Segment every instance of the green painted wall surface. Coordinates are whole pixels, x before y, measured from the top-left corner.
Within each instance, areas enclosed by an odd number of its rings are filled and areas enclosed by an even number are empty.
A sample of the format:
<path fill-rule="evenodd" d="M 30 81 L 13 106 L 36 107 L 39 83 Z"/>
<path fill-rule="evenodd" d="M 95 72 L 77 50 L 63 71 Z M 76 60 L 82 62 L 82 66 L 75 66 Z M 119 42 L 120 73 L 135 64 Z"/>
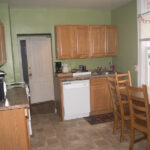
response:
<path fill-rule="evenodd" d="M 6 80 L 9 82 L 14 82 L 14 76 L 13 65 L 12 54 L 11 39 L 10 23 L 9 15 L 9 11 L 8 4 L 0 4 L 0 20 L 3 24 L 4 26 L 5 35 L 6 49 L 7 61 L 5 65 L 1 67 L 0 66 L 0 70 L 2 70 L 6 72 L 7 73 Z"/>
<path fill-rule="evenodd" d="M 112 59 L 113 63 L 116 67 L 117 70 L 122 72 L 126 72 L 130 69 L 131 73 L 133 84 L 137 84 L 137 72 L 134 71 L 134 65 L 138 64 L 137 63 L 138 54 L 137 41 L 137 32 L 136 7 L 136 0 L 135 0 L 117 9 L 113 10 L 111 13 L 112 24 L 117 24 L 118 26 L 118 33 L 119 45 L 118 49 L 119 53 L 118 57 L 113 57 Z"/>
<path fill-rule="evenodd" d="M 84 10 L 65 10 L 39 9 L 12 9 L 10 10 L 11 14 L 11 20 L 13 47 L 14 59 L 15 73 L 16 81 L 20 81 L 20 75 L 19 60 L 18 51 L 17 34 L 29 34 L 46 33 L 50 33 L 52 36 L 52 49 L 53 63 L 59 60 L 56 60 L 55 45 L 55 25 L 66 24 L 111 24 L 111 15 L 110 11 L 104 11 Z M 99 66 L 107 66 L 110 61 L 112 61 L 112 60 L 111 56 L 110 58 L 101 58 L 83 59 L 67 60 L 61 61 L 68 63 L 70 68 L 77 68 L 79 64 L 86 65 L 88 70 L 89 69 L 94 69 Z"/>

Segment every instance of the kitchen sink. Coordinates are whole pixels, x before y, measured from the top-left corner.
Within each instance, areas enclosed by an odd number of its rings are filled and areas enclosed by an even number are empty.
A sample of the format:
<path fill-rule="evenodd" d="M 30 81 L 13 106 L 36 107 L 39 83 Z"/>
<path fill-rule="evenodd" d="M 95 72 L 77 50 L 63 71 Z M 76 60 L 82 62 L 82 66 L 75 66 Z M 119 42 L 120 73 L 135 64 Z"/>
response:
<path fill-rule="evenodd" d="M 93 77 L 95 74 L 95 76 L 98 75 L 105 75 L 114 74 L 114 72 L 110 71 L 96 71 L 92 72 Z"/>
<path fill-rule="evenodd" d="M 113 73 L 115 72 L 110 71 L 106 71 L 101 73 L 103 75 L 115 74 Z"/>

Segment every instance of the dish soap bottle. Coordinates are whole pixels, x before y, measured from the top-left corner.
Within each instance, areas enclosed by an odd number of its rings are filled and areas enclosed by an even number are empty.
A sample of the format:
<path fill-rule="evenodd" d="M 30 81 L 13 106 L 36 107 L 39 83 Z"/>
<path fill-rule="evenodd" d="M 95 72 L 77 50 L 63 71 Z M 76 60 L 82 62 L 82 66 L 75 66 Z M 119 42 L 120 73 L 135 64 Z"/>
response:
<path fill-rule="evenodd" d="M 110 71 L 114 72 L 115 70 L 115 66 L 111 63 L 113 62 L 109 62 L 109 67 Z"/>

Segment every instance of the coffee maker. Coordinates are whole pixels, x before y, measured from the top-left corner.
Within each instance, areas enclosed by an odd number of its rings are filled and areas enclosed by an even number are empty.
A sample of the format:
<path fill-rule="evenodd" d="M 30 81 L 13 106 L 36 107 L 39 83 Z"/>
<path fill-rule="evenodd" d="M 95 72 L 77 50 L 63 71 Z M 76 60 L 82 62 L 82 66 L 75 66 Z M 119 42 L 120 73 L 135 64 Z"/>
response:
<path fill-rule="evenodd" d="M 57 73 L 62 73 L 62 66 L 61 62 L 55 62 L 56 72 Z"/>
<path fill-rule="evenodd" d="M 6 91 L 7 91 L 6 87 L 6 83 L 4 78 L 6 74 L 5 72 L 1 71 L 0 72 L 0 101 L 1 101 L 5 100 L 6 96 Z"/>

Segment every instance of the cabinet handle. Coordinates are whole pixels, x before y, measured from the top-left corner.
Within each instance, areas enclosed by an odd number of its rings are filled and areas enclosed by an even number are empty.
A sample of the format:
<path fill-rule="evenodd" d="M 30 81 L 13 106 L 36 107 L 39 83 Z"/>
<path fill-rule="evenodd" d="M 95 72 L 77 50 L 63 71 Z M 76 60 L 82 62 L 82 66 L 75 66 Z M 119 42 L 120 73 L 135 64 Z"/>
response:
<path fill-rule="evenodd" d="M 28 109 L 25 109 L 25 116 L 28 120 L 29 117 L 28 113 Z"/>

